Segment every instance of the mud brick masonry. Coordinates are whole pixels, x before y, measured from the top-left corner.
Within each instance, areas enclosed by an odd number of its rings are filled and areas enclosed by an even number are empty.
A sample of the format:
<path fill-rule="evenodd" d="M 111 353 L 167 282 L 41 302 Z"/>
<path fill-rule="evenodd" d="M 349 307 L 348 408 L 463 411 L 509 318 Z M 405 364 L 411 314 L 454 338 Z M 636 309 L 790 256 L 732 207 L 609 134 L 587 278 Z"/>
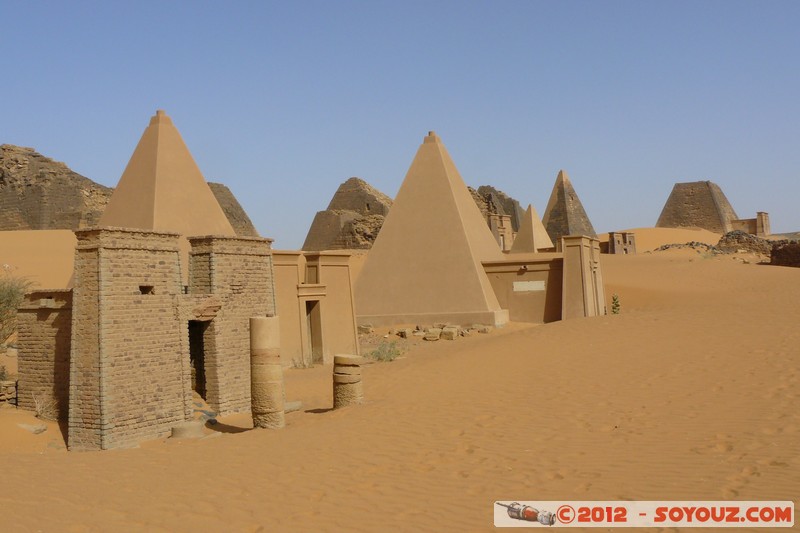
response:
<path fill-rule="evenodd" d="M 183 287 L 179 256 L 179 234 L 109 228 L 77 230 L 74 291 L 29 294 L 20 317 L 19 340 L 25 355 L 21 357 L 19 395 L 21 406 L 33 409 L 34 399 L 55 399 L 57 416 L 68 421 L 68 443 L 71 450 L 109 449 L 135 445 L 140 441 L 168 435 L 172 426 L 191 418 L 193 387 L 222 415 L 250 410 L 249 317 L 276 314 L 275 303 L 270 239 L 208 236 L 190 238 L 189 287 Z"/>
<path fill-rule="evenodd" d="M 67 412 L 69 397 L 69 376 L 72 300 L 72 290 L 35 291 L 26 295 L 17 315 L 18 337 L 26 340 L 27 357 L 19 357 L 20 390 L 25 394 L 18 394 L 18 407 L 35 411 L 37 400 L 43 404 L 53 404 L 57 411 Z"/>

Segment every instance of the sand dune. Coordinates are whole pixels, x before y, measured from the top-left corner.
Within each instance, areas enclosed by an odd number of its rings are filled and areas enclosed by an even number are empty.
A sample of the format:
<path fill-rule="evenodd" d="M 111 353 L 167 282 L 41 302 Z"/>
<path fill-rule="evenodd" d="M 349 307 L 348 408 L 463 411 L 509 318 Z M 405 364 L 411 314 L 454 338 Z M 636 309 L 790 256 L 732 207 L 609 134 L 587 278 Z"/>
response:
<path fill-rule="evenodd" d="M 70 230 L 21 230 L 19 231 L 0 231 L 0 266 L 7 264 L 11 266 L 13 275 L 25 277 L 34 283 L 36 287 L 51 289 L 70 287 L 72 274 L 76 241 L 74 233 Z"/>
<path fill-rule="evenodd" d="M 492 529 L 493 501 L 500 499 L 535 500 L 644 500 L 793 499 L 800 491 L 800 336 L 796 322 L 800 305 L 800 269 L 743 264 L 728 257 L 707 258 L 688 249 L 633 256 L 603 256 L 607 292 L 620 294 L 622 314 L 536 326 L 518 325 L 452 342 L 425 343 L 391 363 L 375 363 L 364 368 L 366 405 L 331 412 L 330 367 L 286 371 L 288 398 L 304 400 L 304 410 L 287 415 L 287 428 L 279 431 L 245 431 L 249 421 L 244 416 L 225 418 L 207 440 L 151 442 L 138 449 L 93 453 L 67 453 L 56 424 L 38 436 L 17 427 L 19 421 L 38 423 L 31 415 L 0 408 L 0 467 L 6 489 L 0 497 L 5 530 L 16 531 L 480 531 Z"/>

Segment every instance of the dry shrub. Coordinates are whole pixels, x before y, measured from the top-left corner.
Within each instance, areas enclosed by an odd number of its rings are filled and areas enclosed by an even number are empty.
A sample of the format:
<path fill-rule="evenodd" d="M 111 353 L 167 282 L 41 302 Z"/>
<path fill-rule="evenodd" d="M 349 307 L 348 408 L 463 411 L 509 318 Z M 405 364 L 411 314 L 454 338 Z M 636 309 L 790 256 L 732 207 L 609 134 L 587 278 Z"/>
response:
<path fill-rule="evenodd" d="M 56 420 L 56 401 L 52 398 L 47 399 L 45 398 L 39 398 L 32 392 L 32 397 L 34 402 L 35 414 L 36 417 L 44 420 Z"/>
<path fill-rule="evenodd" d="M 16 323 L 17 309 L 21 304 L 25 294 L 30 288 L 32 284 L 28 279 L 13 276 L 14 267 L 4 263 L 0 268 L 0 343 L 5 342 L 16 330 Z"/>

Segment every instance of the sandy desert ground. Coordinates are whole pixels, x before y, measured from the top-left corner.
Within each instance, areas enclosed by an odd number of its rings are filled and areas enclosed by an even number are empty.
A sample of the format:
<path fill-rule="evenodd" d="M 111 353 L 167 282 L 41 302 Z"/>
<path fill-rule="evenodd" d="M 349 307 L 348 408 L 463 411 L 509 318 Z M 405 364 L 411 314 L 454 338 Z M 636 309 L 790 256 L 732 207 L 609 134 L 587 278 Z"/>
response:
<path fill-rule="evenodd" d="M 67 452 L 57 425 L 49 422 L 47 431 L 35 436 L 16 424 L 40 422 L 29 414 L 7 407 L 0 409 L 0 521 L 5 531 L 491 531 L 494 500 L 796 500 L 800 487 L 800 269 L 758 265 L 743 255 L 714 257 L 687 249 L 602 258 L 607 294 L 619 293 L 622 314 L 535 326 L 514 324 L 486 335 L 421 344 L 391 363 L 374 363 L 363 368 L 367 404 L 331 411 L 330 367 L 286 370 L 287 397 L 304 401 L 303 410 L 288 414 L 284 431 L 248 430 L 247 416 L 223 418 L 205 440 L 149 442 L 137 449 L 87 453 Z"/>

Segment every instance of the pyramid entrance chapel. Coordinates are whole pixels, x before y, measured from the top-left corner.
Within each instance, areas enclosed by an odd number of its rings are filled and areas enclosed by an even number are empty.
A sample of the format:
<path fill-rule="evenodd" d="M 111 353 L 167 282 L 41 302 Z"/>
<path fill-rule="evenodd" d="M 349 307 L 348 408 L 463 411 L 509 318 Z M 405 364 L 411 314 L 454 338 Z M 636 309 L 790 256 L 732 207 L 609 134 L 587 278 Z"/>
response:
<path fill-rule="evenodd" d="M 553 243 L 531 206 L 524 217 L 518 249 L 506 255 L 502 252 L 440 138 L 433 132 L 429 132 L 417 152 L 355 285 L 356 312 L 359 324 L 382 325 L 405 324 L 485 324 L 501 326 L 510 320 L 541 323 L 578 316 L 593 316 L 606 313 L 602 279 L 599 266 L 599 243 L 593 236 L 574 234 L 559 236 L 560 252 L 542 253 L 553 248 Z M 549 209 L 554 224 L 574 220 L 575 203 L 557 202 Z M 559 194 L 571 188 L 565 175 L 553 190 Z"/>
<path fill-rule="evenodd" d="M 144 132 L 97 227 L 77 230 L 72 289 L 40 290 L 27 294 L 18 314 L 19 371 L 18 402 L 22 408 L 34 409 L 37 401 L 53 401 L 58 419 L 66 420 L 69 450 L 94 450 L 136 446 L 139 442 L 169 435 L 173 427 L 193 418 L 193 396 L 198 393 L 219 416 L 251 410 L 250 318 L 277 316 L 280 322 L 280 362 L 286 367 L 297 361 L 331 363 L 335 353 L 359 354 L 348 253 L 333 252 L 308 253 L 272 250 L 270 238 L 237 237 L 170 118 L 159 110 Z"/>

